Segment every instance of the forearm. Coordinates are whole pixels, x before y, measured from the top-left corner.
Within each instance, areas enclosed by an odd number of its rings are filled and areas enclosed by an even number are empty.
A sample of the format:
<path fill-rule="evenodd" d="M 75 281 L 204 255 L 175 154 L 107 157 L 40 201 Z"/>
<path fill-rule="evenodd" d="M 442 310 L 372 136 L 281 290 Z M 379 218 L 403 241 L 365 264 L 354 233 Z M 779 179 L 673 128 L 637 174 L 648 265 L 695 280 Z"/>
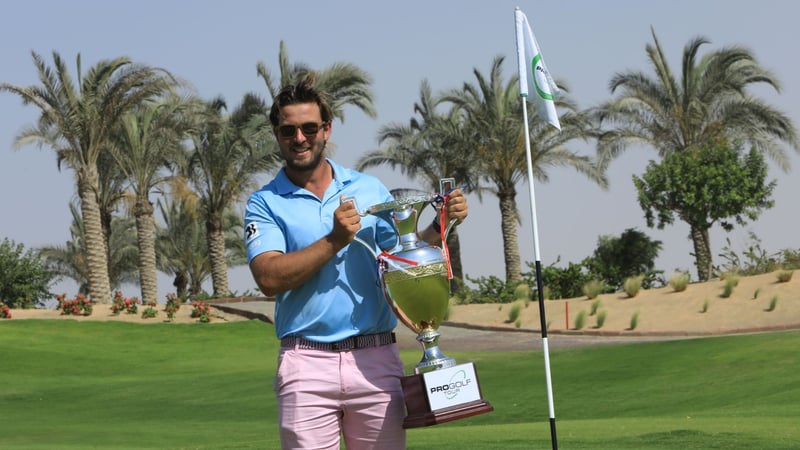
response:
<path fill-rule="evenodd" d="M 438 223 L 440 219 L 437 214 L 435 221 L 423 229 L 418 231 L 417 235 L 419 239 L 424 241 L 430 245 L 438 246 L 441 242 L 441 230 L 437 229 Z"/>
<path fill-rule="evenodd" d="M 250 262 L 250 268 L 254 279 L 260 290 L 267 296 L 273 296 L 279 293 L 299 287 L 306 282 L 322 268 L 340 250 L 345 246 L 336 242 L 327 235 L 304 249 L 289 253 L 269 252 L 258 255 Z"/>

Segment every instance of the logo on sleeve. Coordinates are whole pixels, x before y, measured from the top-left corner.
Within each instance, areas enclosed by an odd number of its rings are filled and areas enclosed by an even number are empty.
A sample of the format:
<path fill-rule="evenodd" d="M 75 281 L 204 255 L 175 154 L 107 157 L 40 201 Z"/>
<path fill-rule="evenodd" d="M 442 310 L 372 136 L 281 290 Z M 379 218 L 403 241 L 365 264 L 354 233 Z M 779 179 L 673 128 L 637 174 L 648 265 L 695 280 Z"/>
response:
<path fill-rule="evenodd" d="M 260 235 L 256 222 L 251 222 L 246 224 L 244 232 L 245 236 L 245 242 L 249 242 Z"/>

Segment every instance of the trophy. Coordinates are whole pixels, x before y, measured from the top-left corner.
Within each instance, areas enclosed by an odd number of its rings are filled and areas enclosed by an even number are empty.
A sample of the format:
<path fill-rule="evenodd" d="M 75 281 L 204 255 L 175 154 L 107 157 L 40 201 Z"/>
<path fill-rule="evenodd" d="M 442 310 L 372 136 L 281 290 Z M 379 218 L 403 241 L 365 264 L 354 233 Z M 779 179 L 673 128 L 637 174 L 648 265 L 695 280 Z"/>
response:
<path fill-rule="evenodd" d="M 432 246 L 417 238 L 418 220 L 423 209 L 429 205 L 440 208 L 445 208 L 446 196 L 454 186 L 454 179 L 442 179 L 439 195 L 412 190 L 393 190 L 394 201 L 375 205 L 367 209 L 365 214 L 373 214 L 393 224 L 399 238 L 399 249 L 378 256 L 382 270 L 381 278 L 386 299 L 398 320 L 415 333 L 423 351 L 422 360 L 414 367 L 414 375 L 401 378 L 408 416 L 404 420 L 403 428 L 410 428 L 433 425 L 493 411 L 493 407 L 482 398 L 474 363 L 457 364 L 454 359 L 443 354 L 439 348 L 440 326 L 449 308 L 450 288 L 450 272 L 445 240 L 455 221 L 450 222 L 442 234 L 442 248 Z"/>

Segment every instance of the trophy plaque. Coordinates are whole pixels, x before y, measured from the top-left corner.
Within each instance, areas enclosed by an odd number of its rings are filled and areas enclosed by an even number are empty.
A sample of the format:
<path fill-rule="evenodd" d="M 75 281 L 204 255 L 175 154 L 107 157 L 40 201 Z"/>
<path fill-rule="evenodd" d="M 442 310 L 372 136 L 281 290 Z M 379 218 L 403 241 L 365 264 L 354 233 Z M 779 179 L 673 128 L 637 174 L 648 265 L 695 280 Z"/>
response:
<path fill-rule="evenodd" d="M 365 213 L 377 215 L 392 224 L 399 237 L 399 248 L 390 253 L 381 255 L 381 278 L 386 299 L 398 320 L 415 333 L 423 351 L 422 360 L 414 367 L 414 374 L 401 379 L 407 412 L 403 427 L 410 428 L 434 425 L 493 411 L 492 406 L 482 398 L 476 370 L 473 363 L 457 364 L 454 359 L 443 354 L 439 348 L 440 326 L 449 308 L 450 289 L 449 262 L 443 249 L 419 240 L 417 236 L 418 219 L 423 209 L 430 204 L 443 208 L 454 183 L 453 179 L 440 180 L 441 194 L 437 195 L 411 190 L 393 190 L 394 201 L 372 206 Z M 446 237 L 453 225 L 452 221 L 444 231 L 442 245 L 446 246 Z"/>

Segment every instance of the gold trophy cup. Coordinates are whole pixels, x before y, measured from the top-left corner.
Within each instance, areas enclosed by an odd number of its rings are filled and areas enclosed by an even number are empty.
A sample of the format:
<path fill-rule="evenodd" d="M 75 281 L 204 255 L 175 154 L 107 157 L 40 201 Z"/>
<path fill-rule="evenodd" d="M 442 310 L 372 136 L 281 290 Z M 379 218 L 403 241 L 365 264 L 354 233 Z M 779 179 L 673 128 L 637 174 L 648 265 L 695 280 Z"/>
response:
<path fill-rule="evenodd" d="M 445 179 L 440 182 L 441 194 L 437 195 L 411 190 L 393 190 L 394 201 L 372 206 L 365 211 L 392 223 L 399 237 L 399 248 L 382 257 L 382 281 L 386 299 L 399 321 L 416 333 L 423 350 L 422 360 L 414 367 L 414 374 L 401 378 L 408 415 L 404 421 L 404 428 L 427 426 L 464 418 L 492 411 L 493 407 L 482 398 L 474 364 L 470 363 L 458 365 L 454 359 L 443 354 L 439 348 L 440 327 L 449 308 L 450 288 L 448 262 L 442 249 L 419 240 L 417 234 L 418 220 L 423 209 L 430 204 L 444 206 L 445 195 L 453 188 L 454 179 Z M 443 232 L 445 239 L 453 225 L 452 221 Z"/>

